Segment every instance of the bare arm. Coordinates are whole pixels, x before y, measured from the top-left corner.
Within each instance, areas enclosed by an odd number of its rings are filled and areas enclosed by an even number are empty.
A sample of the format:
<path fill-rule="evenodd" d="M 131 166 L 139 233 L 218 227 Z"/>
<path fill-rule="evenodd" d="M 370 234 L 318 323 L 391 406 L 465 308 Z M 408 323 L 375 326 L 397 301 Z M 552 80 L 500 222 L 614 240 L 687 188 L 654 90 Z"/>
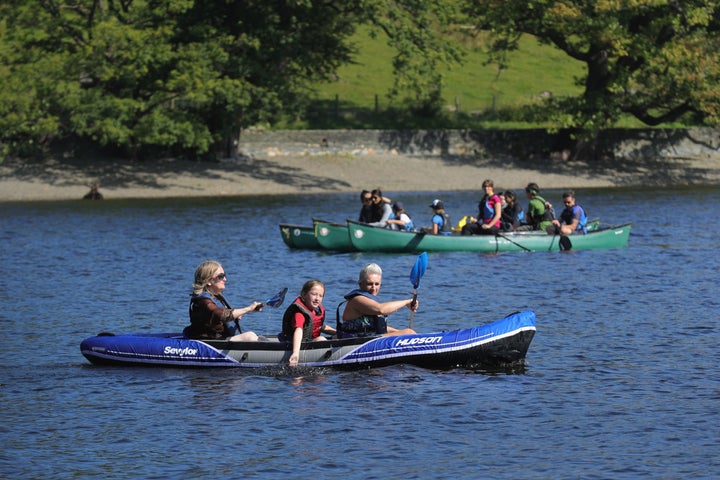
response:
<path fill-rule="evenodd" d="M 235 319 L 241 319 L 243 315 L 249 313 L 257 311 L 262 311 L 262 303 L 254 302 L 247 306 L 248 307 L 232 309 L 232 317 Z"/>
<path fill-rule="evenodd" d="M 412 297 L 404 300 L 398 300 L 381 303 L 369 298 L 362 296 L 357 296 L 350 300 L 343 314 L 343 320 L 348 320 L 356 318 L 363 315 L 389 315 L 399 310 L 404 307 L 410 308 L 413 301 Z M 416 311 L 417 308 L 417 302 L 413 306 Z"/>
<path fill-rule="evenodd" d="M 390 219 L 385 223 L 389 224 L 393 224 L 401 226 L 405 226 L 408 222 L 403 218 L 402 214 L 400 217 L 394 219 Z"/>
<path fill-rule="evenodd" d="M 293 351 L 290 357 L 289 362 L 289 366 L 297 366 L 299 359 L 299 354 L 302 341 L 303 333 L 303 329 L 299 327 L 296 327 L 293 334 Z"/>

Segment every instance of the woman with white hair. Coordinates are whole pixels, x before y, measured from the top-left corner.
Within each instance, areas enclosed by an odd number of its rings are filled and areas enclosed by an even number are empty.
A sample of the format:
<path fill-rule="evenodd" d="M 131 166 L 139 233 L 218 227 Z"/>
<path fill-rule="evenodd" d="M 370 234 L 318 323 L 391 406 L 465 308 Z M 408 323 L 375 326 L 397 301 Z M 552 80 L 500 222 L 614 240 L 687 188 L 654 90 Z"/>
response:
<path fill-rule="evenodd" d="M 337 308 L 337 333 L 339 338 L 380 335 L 387 336 L 410 334 L 417 333 L 410 328 L 399 329 L 388 326 L 386 320 L 387 316 L 405 307 L 414 312 L 418 307 L 418 302 L 410 298 L 385 302 L 380 302 L 377 298 L 382 282 L 382 270 L 375 262 L 367 265 L 360 271 L 358 287 L 344 296 L 347 303 L 342 316 L 342 322 L 340 322 L 339 313 L 342 302 Z"/>

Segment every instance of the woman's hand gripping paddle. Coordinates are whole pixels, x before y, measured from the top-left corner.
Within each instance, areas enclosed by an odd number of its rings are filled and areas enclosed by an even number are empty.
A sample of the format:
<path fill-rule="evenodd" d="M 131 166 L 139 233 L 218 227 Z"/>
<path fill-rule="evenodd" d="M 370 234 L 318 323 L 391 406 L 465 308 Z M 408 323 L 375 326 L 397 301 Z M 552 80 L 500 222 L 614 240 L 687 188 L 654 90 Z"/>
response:
<path fill-rule="evenodd" d="M 412 308 L 409 323 L 409 328 L 412 329 L 413 325 L 415 310 L 414 310 L 417 300 L 417 290 L 419 283 L 427 268 L 428 262 L 428 257 L 426 252 L 424 252 L 418 256 L 410 273 L 410 279 L 413 285 L 413 299 L 411 305 Z"/>
<path fill-rule="evenodd" d="M 268 306 L 275 308 L 279 307 L 283 302 L 288 289 L 289 288 L 285 287 L 275 295 L 263 302 L 258 304 L 253 311 L 260 311 L 263 307 Z M 239 323 L 239 319 L 234 319 L 235 326 L 237 332 L 241 332 L 240 324 Z"/>

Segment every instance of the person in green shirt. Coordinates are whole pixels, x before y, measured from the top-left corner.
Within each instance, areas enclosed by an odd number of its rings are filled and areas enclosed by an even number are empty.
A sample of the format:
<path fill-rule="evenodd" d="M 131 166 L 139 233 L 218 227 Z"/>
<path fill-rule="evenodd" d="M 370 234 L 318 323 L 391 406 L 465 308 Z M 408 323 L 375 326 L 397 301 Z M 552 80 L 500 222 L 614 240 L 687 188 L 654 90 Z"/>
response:
<path fill-rule="evenodd" d="M 546 230 L 548 226 L 552 225 L 552 221 L 554 218 L 554 213 L 551 205 L 544 198 L 540 196 L 540 187 L 535 183 L 529 183 L 525 189 L 529 202 L 527 214 L 527 221 L 529 225 L 531 225 L 533 230 Z"/>

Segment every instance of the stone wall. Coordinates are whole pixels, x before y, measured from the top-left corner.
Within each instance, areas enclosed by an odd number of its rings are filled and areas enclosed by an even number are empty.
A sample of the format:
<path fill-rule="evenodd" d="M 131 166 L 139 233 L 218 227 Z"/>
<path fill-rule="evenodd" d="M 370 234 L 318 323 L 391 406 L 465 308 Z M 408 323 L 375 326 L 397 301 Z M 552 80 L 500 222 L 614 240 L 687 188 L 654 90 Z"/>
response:
<path fill-rule="evenodd" d="M 242 155 L 254 157 L 269 157 L 281 155 L 320 155 L 324 154 L 347 155 L 390 154 L 419 155 L 474 155 L 490 158 L 511 158 L 522 159 L 559 157 L 652 158 L 700 156 L 720 157 L 720 130 L 705 128 L 688 129 L 617 129 L 602 131 L 593 145 L 575 142 L 570 132 L 552 134 L 540 129 L 518 130 L 307 130 L 268 131 L 259 129 L 243 130 L 237 150 Z"/>

